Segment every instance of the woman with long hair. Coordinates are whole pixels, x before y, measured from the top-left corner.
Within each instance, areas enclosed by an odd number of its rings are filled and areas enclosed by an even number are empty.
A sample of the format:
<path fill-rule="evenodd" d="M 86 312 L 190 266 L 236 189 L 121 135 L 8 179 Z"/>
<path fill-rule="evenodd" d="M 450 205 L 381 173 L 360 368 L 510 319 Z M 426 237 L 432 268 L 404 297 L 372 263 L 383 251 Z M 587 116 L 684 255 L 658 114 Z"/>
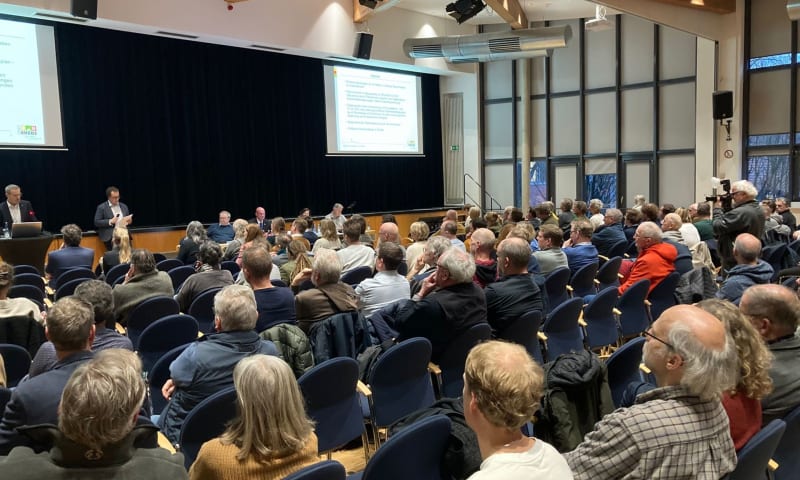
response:
<path fill-rule="evenodd" d="M 302 238 L 297 238 L 292 240 L 287 248 L 288 261 L 279 267 L 282 281 L 289 285 L 297 274 L 301 272 L 305 269 L 312 269 L 312 260 L 307 256 L 308 248 L 308 243 Z"/>
<path fill-rule="evenodd" d="M 321 248 L 327 248 L 333 250 L 338 250 L 342 248 L 342 244 L 337 232 L 335 223 L 329 219 L 322 219 L 320 222 L 320 232 L 321 236 L 314 244 L 312 251 L 314 255 Z"/>
<path fill-rule="evenodd" d="M 121 264 L 130 262 L 131 252 L 130 237 L 127 228 L 114 228 L 112 240 L 113 247 L 111 251 L 106 252 L 100 260 L 102 271 L 105 276 L 112 267 Z"/>
<path fill-rule="evenodd" d="M 319 461 L 317 438 L 313 431 L 313 423 L 305 412 L 304 401 L 295 377 L 287 363 L 275 356 L 254 355 L 240 360 L 234 370 L 233 379 L 237 397 L 238 414 L 222 435 L 203 444 L 196 459 L 189 472 L 190 479 L 250 479 L 265 480 L 280 479 L 304 467 Z"/>
<path fill-rule="evenodd" d="M 234 260 L 238 257 L 240 248 L 243 245 L 246 233 L 247 221 L 243 219 L 236 219 L 233 223 L 234 239 L 229 242 L 228 243 L 223 256 L 223 261 L 227 261 Z"/>
<path fill-rule="evenodd" d="M 206 231 L 201 222 L 197 221 L 192 221 L 187 226 L 186 237 L 180 241 L 177 258 L 186 265 L 194 265 L 197 260 L 197 255 L 200 246 L 207 238 Z"/>
<path fill-rule="evenodd" d="M 264 232 L 259 227 L 257 223 L 250 223 L 245 228 L 245 233 L 243 243 L 239 249 L 239 253 L 236 259 L 236 263 L 241 267 L 242 257 L 243 252 L 248 248 L 254 245 L 261 245 L 268 249 L 268 244 L 264 236 Z"/>

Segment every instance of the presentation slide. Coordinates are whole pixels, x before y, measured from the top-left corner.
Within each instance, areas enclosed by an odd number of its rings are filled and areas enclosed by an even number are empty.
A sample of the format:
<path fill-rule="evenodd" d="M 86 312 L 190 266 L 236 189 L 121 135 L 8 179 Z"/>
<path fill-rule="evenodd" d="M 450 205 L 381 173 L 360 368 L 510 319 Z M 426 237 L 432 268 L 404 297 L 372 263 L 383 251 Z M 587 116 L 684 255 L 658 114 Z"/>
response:
<path fill-rule="evenodd" d="M 328 155 L 422 155 L 421 78 L 413 74 L 329 64 L 324 66 L 327 138 Z"/>
<path fill-rule="evenodd" d="M 0 147 L 64 147 L 61 120 L 60 96 L 58 82 L 54 32 L 54 27 L 4 20 L 0 20 Z"/>

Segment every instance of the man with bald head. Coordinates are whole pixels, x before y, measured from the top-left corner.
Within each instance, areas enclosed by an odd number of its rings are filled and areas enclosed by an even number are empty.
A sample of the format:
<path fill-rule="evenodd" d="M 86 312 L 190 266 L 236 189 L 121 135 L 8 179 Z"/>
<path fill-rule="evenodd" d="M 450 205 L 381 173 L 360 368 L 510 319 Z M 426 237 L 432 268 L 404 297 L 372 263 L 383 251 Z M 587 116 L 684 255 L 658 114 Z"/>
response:
<path fill-rule="evenodd" d="M 377 251 L 381 243 L 387 242 L 396 244 L 401 250 L 403 255 L 402 260 L 405 261 L 406 257 L 406 249 L 401 244 L 401 239 L 398 226 L 393 222 L 383 222 L 379 228 L 378 235 L 378 246 L 375 250 Z"/>
<path fill-rule="evenodd" d="M 796 333 L 800 316 L 800 301 L 793 291 L 781 285 L 773 284 L 753 286 L 744 291 L 740 304 L 740 311 L 747 316 L 767 344 L 774 357 L 769 371 L 773 384 L 773 391 L 762 399 L 762 421 L 765 426 L 773 419 L 783 417 L 800 404 L 800 338 Z"/>
<path fill-rule="evenodd" d="M 770 283 L 774 272 L 772 266 L 760 258 L 761 248 L 761 240 L 748 233 L 744 233 L 737 236 L 734 245 L 733 254 L 737 265 L 730 270 L 728 276 L 716 294 L 717 298 L 725 299 L 739 306 L 742 294 L 748 288 L 754 285 Z"/>
<path fill-rule="evenodd" d="M 258 206 L 255 210 L 254 217 L 249 220 L 249 223 L 256 223 L 263 232 L 267 232 L 271 230 L 271 221 L 266 218 L 266 212 L 264 207 Z"/>
<path fill-rule="evenodd" d="M 524 239 L 508 237 L 500 243 L 497 250 L 497 269 L 501 277 L 498 281 L 490 284 L 484 289 L 486 300 L 488 321 L 495 333 L 500 333 L 523 314 L 534 310 L 543 311 L 543 294 L 534 280 L 533 275 L 528 272 L 528 263 L 532 254 L 530 246 Z"/>
<path fill-rule="evenodd" d="M 632 285 L 641 279 L 648 279 L 650 283 L 650 292 L 675 269 L 674 263 L 678 255 L 678 251 L 674 245 L 662 241 L 662 230 L 653 222 L 642 222 L 636 230 L 634 240 L 638 250 L 638 255 L 632 266 L 628 275 L 618 289 L 620 295 Z"/>
<path fill-rule="evenodd" d="M 564 454 L 576 480 L 589 479 L 593 480 L 635 478 L 671 480 L 690 479 L 718 479 L 732 471 L 736 464 L 736 454 L 729 430 L 728 417 L 720 402 L 721 393 L 735 385 L 738 367 L 736 349 L 732 339 L 721 322 L 711 314 L 691 305 L 679 305 L 666 310 L 648 329 L 643 354 L 644 363 L 654 373 L 658 387 L 637 397 L 634 406 L 619 409 L 603 418 L 576 449 Z"/>
<path fill-rule="evenodd" d="M 470 252 L 472 255 L 475 263 L 476 269 L 473 281 L 482 288 L 495 281 L 497 273 L 497 261 L 493 258 L 494 248 L 496 238 L 493 232 L 486 228 L 478 228 L 472 234 L 470 238 Z"/>

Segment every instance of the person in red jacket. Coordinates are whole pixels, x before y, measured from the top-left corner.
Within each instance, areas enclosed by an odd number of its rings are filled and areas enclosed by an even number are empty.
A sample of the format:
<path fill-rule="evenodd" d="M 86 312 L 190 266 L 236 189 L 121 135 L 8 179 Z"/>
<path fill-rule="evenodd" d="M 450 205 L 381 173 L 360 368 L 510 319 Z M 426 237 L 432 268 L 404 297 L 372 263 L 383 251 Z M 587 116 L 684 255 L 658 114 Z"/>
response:
<path fill-rule="evenodd" d="M 666 242 L 662 242 L 662 230 L 653 222 L 642 222 L 636 230 L 634 238 L 639 254 L 632 266 L 628 275 L 618 289 L 620 295 L 628 288 L 636 282 L 643 279 L 650 279 L 650 292 L 675 269 L 674 263 L 677 257 L 677 249 L 672 245 Z"/>

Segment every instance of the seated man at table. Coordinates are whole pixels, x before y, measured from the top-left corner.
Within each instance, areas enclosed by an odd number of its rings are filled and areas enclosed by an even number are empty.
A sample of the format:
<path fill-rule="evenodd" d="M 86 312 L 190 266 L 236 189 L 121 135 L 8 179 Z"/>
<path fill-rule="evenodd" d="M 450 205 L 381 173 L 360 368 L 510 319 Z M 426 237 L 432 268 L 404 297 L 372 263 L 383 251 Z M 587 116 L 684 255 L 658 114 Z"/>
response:
<path fill-rule="evenodd" d="M 69 224 L 62 227 L 61 231 L 64 243 L 60 249 L 49 253 L 45 270 L 47 278 L 50 280 L 50 285 L 54 286 L 56 280 L 60 274 L 72 268 L 83 267 L 91 269 L 94 259 L 94 250 L 80 246 L 82 235 L 81 229 L 76 224 Z"/>
<path fill-rule="evenodd" d="M 233 227 L 230 222 L 231 214 L 227 211 L 224 210 L 219 213 L 219 222 L 209 226 L 207 233 L 208 238 L 218 243 L 226 243 L 234 239 L 235 233 Z"/>

